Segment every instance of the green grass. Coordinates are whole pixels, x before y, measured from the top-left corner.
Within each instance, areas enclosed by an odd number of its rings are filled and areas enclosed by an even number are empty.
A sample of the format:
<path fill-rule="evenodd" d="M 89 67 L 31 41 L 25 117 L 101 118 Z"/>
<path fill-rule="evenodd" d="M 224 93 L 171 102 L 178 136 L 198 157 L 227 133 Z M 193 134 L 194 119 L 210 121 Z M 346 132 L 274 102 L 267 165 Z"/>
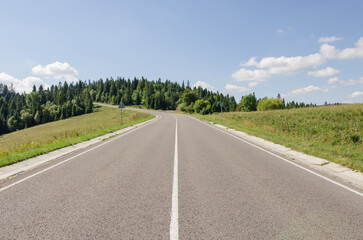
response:
<path fill-rule="evenodd" d="M 146 109 L 148 108 L 144 105 L 129 105 L 126 107 L 131 108 L 140 109 L 152 111 L 162 112 L 173 113 L 184 113 L 179 110 L 167 110 L 157 109 L 159 110 L 151 109 Z"/>
<path fill-rule="evenodd" d="M 147 110 L 147 107 L 144 105 L 129 105 L 126 107 L 141 109 Z"/>
<path fill-rule="evenodd" d="M 204 115 L 193 115 L 197 118 L 223 125 L 230 128 L 242 131 L 255 136 L 259 137 L 304 153 L 326 159 L 359 171 L 363 172 L 363 104 L 353 104 L 355 105 L 333 106 L 285 110 L 243 113 L 241 112 L 227 113 L 223 113 L 223 121 L 220 120 L 220 114 Z"/>
<path fill-rule="evenodd" d="M 4 166 L 26 159 L 61 148 L 79 143 L 132 125 L 154 118 L 154 115 L 127 110 L 123 110 L 123 125 L 120 124 L 120 110 L 116 108 L 104 107 L 96 106 L 93 113 L 83 115 L 67 119 L 44 124 L 0 136 L 0 167 Z"/>

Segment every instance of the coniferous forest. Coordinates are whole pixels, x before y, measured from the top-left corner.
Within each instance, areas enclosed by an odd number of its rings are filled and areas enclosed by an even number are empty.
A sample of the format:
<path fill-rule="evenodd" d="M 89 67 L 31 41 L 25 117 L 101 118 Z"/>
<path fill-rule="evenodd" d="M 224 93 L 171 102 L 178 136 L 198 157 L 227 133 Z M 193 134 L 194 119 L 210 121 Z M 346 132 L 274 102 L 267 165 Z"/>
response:
<path fill-rule="evenodd" d="M 15 89 L 12 88 L 0 83 L 0 134 L 8 133 L 17 130 L 22 129 L 40 124 L 67 118 L 91 112 L 93 111 L 93 103 L 86 83 L 80 81 L 79 83 L 67 85 L 69 83 L 60 84 L 56 86 L 52 86 L 48 89 L 44 89 L 41 85 L 37 90 L 34 85 L 32 92 L 28 94 L 24 93 L 17 93 Z"/>
<path fill-rule="evenodd" d="M 270 98 L 257 99 L 254 93 L 242 97 L 238 105 L 234 97 L 205 89 L 201 87 L 190 87 L 189 82 L 181 84 L 167 80 L 163 83 L 160 78 L 156 81 L 149 81 L 145 78 L 124 79 L 119 77 L 115 80 L 111 77 L 104 80 L 100 79 L 97 81 L 79 81 L 75 83 L 71 83 L 63 82 L 45 89 L 41 85 L 38 89 L 34 86 L 32 92 L 28 93 L 18 93 L 12 86 L 8 86 L 0 83 L 0 135 L 40 124 L 93 112 L 93 102 L 97 102 L 117 105 L 123 102 L 126 106 L 135 105 L 143 105 L 145 108 L 159 110 L 173 110 L 178 109 L 185 112 L 192 113 L 208 114 L 221 111 L 220 105 L 223 105 L 223 111 L 227 112 L 238 111 L 247 111 L 282 109 L 308 107 L 317 106 L 312 104 L 298 103 L 293 101 L 285 103 L 285 100 L 280 98 L 280 94 L 275 98 Z"/>
<path fill-rule="evenodd" d="M 32 92 L 28 93 L 17 93 L 13 87 L 0 83 L 0 135 L 40 124 L 67 118 L 91 112 L 93 111 L 93 102 L 98 102 L 116 105 L 122 101 L 125 105 L 143 105 L 149 109 L 173 110 L 177 108 L 190 113 L 194 112 L 204 114 L 220 111 L 220 105 L 223 104 L 223 111 L 235 111 L 237 105 L 233 96 L 225 95 L 217 92 L 209 91 L 200 87 L 192 89 L 189 85 L 189 81 L 185 87 L 184 82 L 181 84 L 167 80 L 163 83 L 160 79 L 156 81 L 149 81 L 145 78 L 134 78 L 133 80 L 121 78 L 115 80 L 111 77 L 104 80 L 71 83 L 63 82 L 45 89 L 41 85 L 38 89 L 34 86 Z"/>

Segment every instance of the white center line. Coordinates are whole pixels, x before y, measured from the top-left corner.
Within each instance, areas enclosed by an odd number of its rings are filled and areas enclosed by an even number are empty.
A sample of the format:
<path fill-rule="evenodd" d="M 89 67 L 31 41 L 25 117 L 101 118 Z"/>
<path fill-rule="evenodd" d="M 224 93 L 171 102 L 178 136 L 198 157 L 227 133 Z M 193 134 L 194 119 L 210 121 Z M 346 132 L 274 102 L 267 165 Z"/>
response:
<path fill-rule="evenodd" d="M 175 142 L 174 163 L 174 170 L 173 181 L 172 202 L 171 214 L 170 231 L 170 239 L 173 240 L 178 240 L 179 235 L 178 218 L 178 147 L 177 126 L 177 120 L 176 118 L 175 137 Z"/>

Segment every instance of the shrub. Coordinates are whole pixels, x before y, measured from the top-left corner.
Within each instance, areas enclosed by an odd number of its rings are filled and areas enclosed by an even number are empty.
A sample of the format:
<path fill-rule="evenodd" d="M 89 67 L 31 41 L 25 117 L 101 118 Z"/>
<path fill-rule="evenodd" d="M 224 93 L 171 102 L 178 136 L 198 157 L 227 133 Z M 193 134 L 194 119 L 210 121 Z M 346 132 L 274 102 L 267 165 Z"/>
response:
<path fill-rule="evenodd" d="M 257 110 L 260 111 L 272 110 L 279 109 L 283 109 L 284 106 L 282 101 L 280 99 L 270 98 L 265 98 L 261 100 L 260 100 L 257 105 Z"/>
<path fill-rule="evenodd" d="M 194 111 L 197 113 L 203 114 L 207 114 L 210 113 L 211 107 L 211 105 L 209 101 L 207 100 L 197 100 L 194 104 Z"/>
<path fill-rule="evenodd" d="M 252 111 L 256 111 L 257 107 L 257 100 L 254 93 L 252 94 L 247 95 L 243 97 L 242 96 L 241 102 L 238 104 L 237 109 L 239 111 L 249 112 Z"/>

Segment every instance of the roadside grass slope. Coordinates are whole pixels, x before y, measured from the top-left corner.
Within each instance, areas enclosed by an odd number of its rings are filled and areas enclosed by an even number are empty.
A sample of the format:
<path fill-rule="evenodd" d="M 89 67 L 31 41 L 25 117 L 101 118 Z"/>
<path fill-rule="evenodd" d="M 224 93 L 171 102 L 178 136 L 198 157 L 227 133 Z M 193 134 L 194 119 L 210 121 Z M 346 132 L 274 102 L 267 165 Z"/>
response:
<path fill-rule="evenodd" d="M 243 112 L 223 113 L 223 118 L 221 122 L 220 118 L 220 114 L 204 115 L 193 115 L 200 119 L 223 125 L 227 127 L 245 132 L 251 135 L 253 135 L 307 154 L 322 158 L 348 167 L 363 172 L 363 104 L 355 104 L 353 105 L 345 105 L 283 110 L 256 112 Z"/>
<path fill-rule="evenodd" d="M 73 145 L 126 127 L 154 118 L 154 116 L 149 114 L 127 110 L 123 110 L 123 125 L 120 124 L 120 110 L 115 108 L 95 106 L 93 113 L 83 115 L 67 119 L 44 124 L 21 130 L 0 136 L 0 167 L 4 166 L 67 146 Z"/>

